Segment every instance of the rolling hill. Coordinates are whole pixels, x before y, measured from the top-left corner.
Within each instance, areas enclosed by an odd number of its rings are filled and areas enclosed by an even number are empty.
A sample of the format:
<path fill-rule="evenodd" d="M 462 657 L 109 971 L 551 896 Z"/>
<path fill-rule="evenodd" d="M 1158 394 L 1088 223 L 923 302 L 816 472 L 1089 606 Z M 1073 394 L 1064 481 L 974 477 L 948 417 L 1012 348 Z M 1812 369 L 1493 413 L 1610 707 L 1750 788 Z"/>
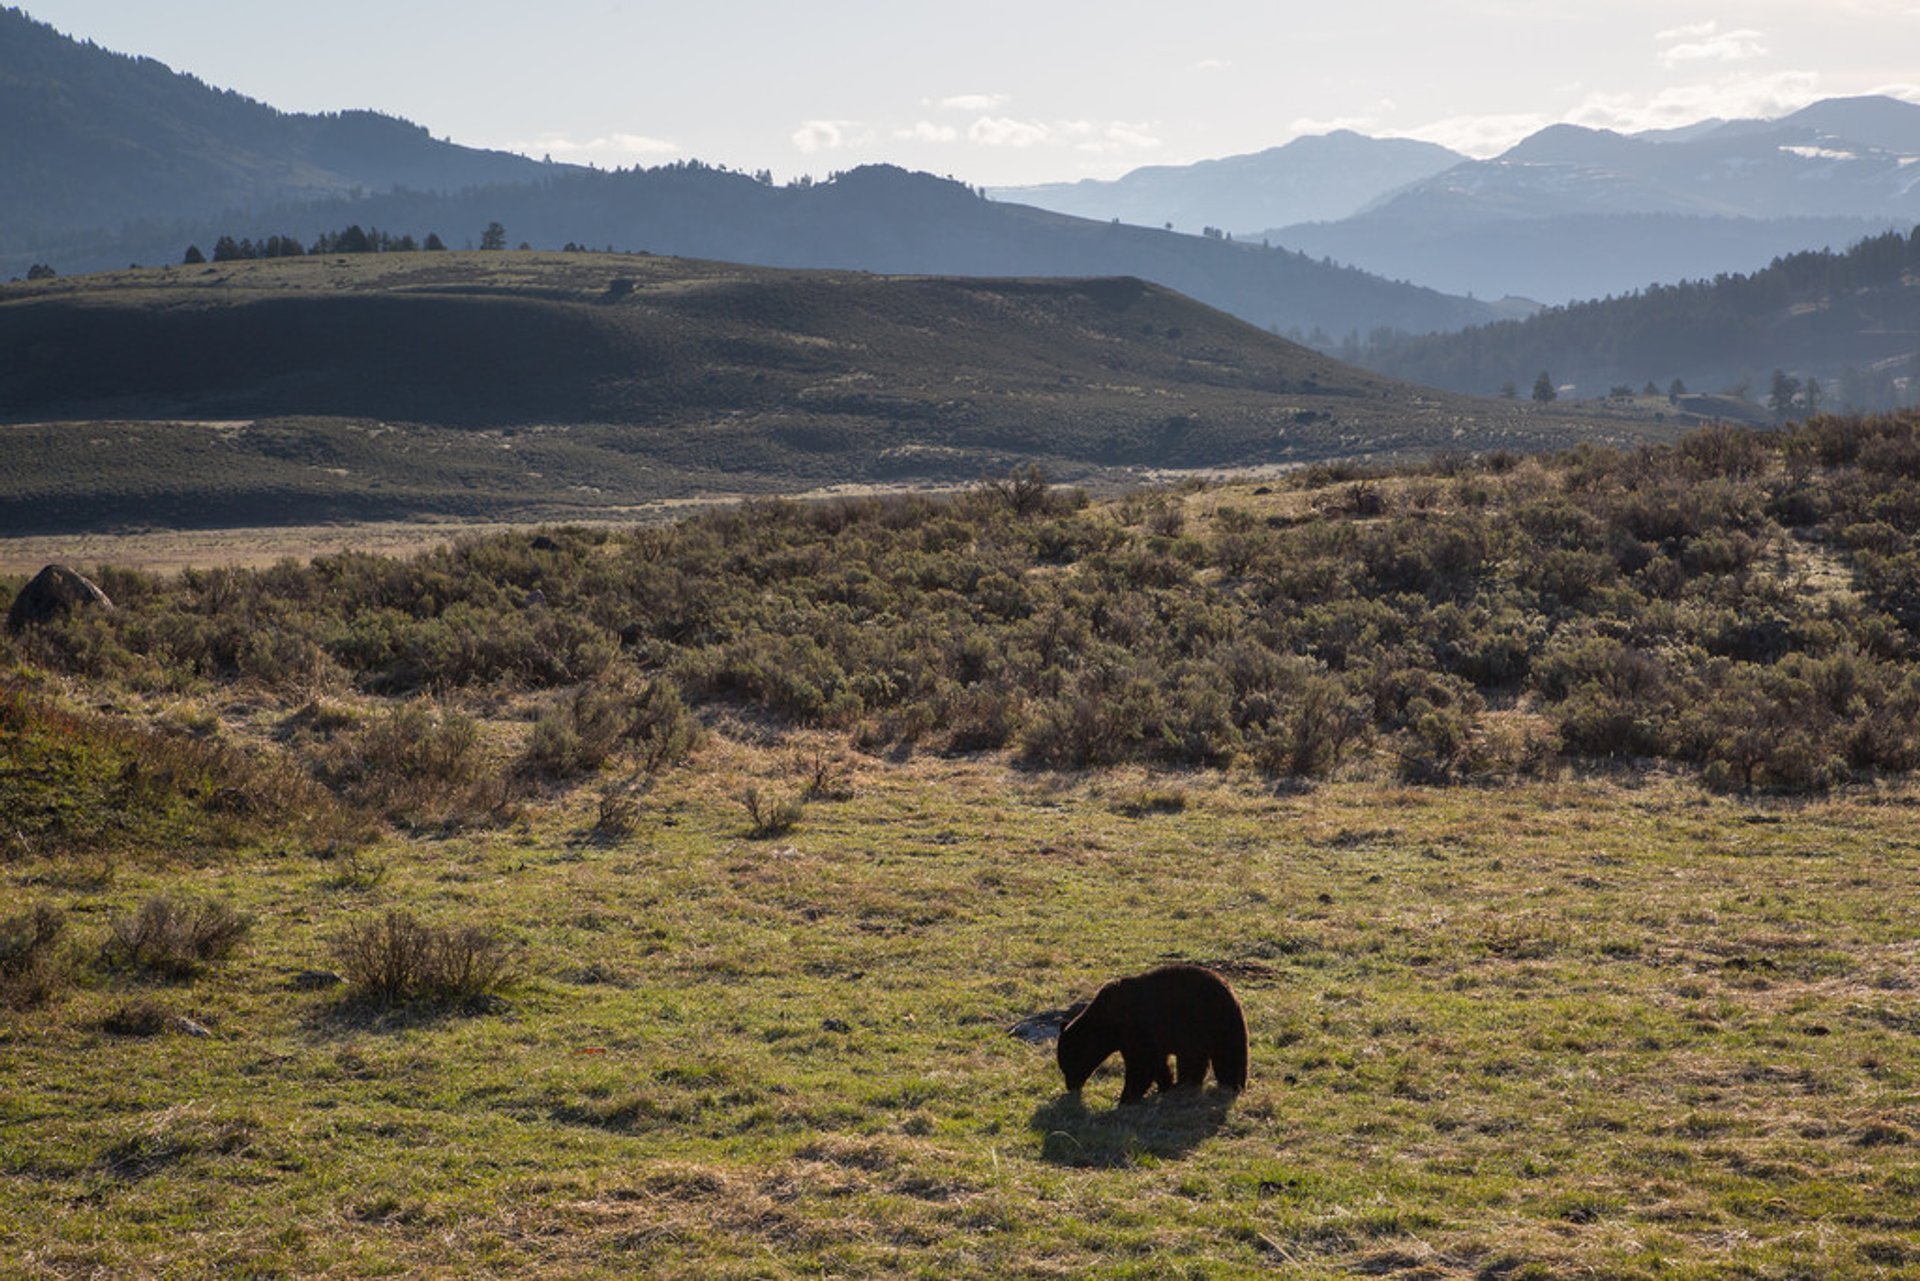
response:
<path fill-rule="evenodd" d="M 1600 395 L 1615 385 L 1667 387 L 1676 377 L 1697 391 L 1743 385 L 1765 398 L 1773 369 L 1823 384 L 1827 408 L 1880 409 L 1912 404 L 1920 386 L 1920 227 L 1909 234 L 1890 232 L 1862 241 L 1844 252 L 1820 251 L 1790 255 L 1752 273 L 1652 287 L 1630 296 L 1553 308 L 1529 318 L 1450 334 L 1379 341 L 1365 359 L 1369 365 L 1409 379 L 1466 392 L 1493 392 L 1506 380 L 1526 387 L 1542 368 L 1583 396 Z"/>
<path fill-rule="evenodd" d="M 889 278 L 857 273 L 793 272 L 638 255 L 455 252 L 300 258 L 133 271 L 0 287 L 0 434 L 0 526 L 12 531 L 119 524 L 242 524 L 435 512 L 460 516 L 602 512 L 663 496 L 803 489 L 814 485 L 966 482 L 1034 461 L 1063 477 L 1112 478 L 1152 468 L 1218 468 L 1622 438 L 1665 431 L 1651 419 L 1562 413 L 1433 393 L 1355 370 L 1139 279 L 1068 280 Z"/>
<path fill-rule="evenodd" d="M 302 237 L 355 222 L 420 235 L 435 229 L 452 245 L 496 219 L 505 225 L 510 242 L 552 248 L 571 243 L 780 267 L 865 270 L 883 273 L 996 276 L 1136 276 L 1163 285 L 1267 329 L 1314 328 L 1338 332 L 1384 325 L 1423 333 L 1497 319 L 1502 313 L 1489 306 L 1274 248 L 1084 219 L 987 200 L 962 183 L 885 165 L 862 166 L 827 181 L 778 186 L 697 162 L 641 170 L 558 174 L 542 182 L 441 193 L 402 191 L 363 199 L 269 210 L 224 229 L 261 238 L 291 229 Z"/>

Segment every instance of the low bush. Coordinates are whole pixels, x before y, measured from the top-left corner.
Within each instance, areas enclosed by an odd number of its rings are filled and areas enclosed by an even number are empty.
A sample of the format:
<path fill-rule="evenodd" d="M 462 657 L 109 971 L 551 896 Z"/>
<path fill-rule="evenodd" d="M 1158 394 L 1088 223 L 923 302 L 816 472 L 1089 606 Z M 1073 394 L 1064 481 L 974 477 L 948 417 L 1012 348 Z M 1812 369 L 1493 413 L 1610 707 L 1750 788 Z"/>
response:
<path fill-rule="evenodd" d="M 476 925 L 438 925 L 425 923 L 406 911 L 396 910 L 352 923 L 334 939 L 332 952 L 353 996 L 386 1005 L 409 1002 L 472 1002 L 495 992 L 515 978 L 520 960 L 516 949 L 500 931 Z"/>
<path fill-rule="evenodd" d="M 637 830 L 644 811 L 645 799 L 653 781 L 650 775 L 640 774 L 610 785 L 603 790 L 598 800 L 593 835 L 602 840 L 613 841 L 630 836 Z"/>
<path fill-rule="evenodd" d="M 41 903 L 29 910 L 0 919 L 0 1008 L 23 1009 L 46 1004 L 68 980 L 59 964 L 56 949 L 66 925 L 65 912 Z"/>
<path fill-rule="evenodd" d="M 233 953 L 251 930 L 252 918 L 221 902 L 185 903 L 166 896 L 156 896 L 148 900 L 135 914 L 114 919 L 102 951 L 102 961 L 111 968 L 135 969 L 171 979 L 187 978 Z"/>
<path fill-rule="evenodd" d="M 684 704 L 676 687 L 670 681 L 608 677 L 584 684 L 557 699 L 536 724 L 521 760 L 522 771 L 548 780 L 564 780 L 596 772 L 619 751 L 632 750 L 644 772 L 652 773 L 687 755 L 698 741 L 699 725 Z"/>
<path fill-rule="evenodd" d="M 510 791 L 501 772 L 491 767 L 476 720 L 459 710 L 416 698 L 375 715 L 356 728 L 340 730 L 312 748 L 310 758 L 317 777 L 351 803 L 369 809 L 397 823 L 413 827 L 498 821 L 510 812 Z"/>
<path fill-rule="evenodd" d="M 471 721 L 421 700 L 351 725 L 319 703 L 286 722 L 290 745 L 348 800 L 409 824 L 500 815 L 521 780 L 574 780 L 625 757 L 645 773 L 687 754 L 698 729 L 682 698 L 710 700 L 789 725 L 848 730 L 864 748 L 1013 751 L 1034 767 L 1078 769 L 1123 762 L 1222 766 L 1243 758 L 1270 774 L 1329 775 L 1365 750 L 1428 783 L 1541 770 L 1552 756 L 1655 758 L 1713 771 L 1719 785 L 1806 792 L 1920 765 L 1907 670 L 1920 648 L 1920 414 L 1905 412 L 1754 434 L 1723 428 L 1629 453 L 1588 444 L 1555 458 L 1452 460 L 1407 475 L 1346 463 L 1303 469 L 1242 507 L 1191 501 L 1192 490 L 1136 495 L 1096 510 L 1027 472 L 954 497 L 751 503 L 644 530 L 474 537 L 406 561 L 352 552 L 297 565 L 107 583 L 120 608 L 53 624 L 7 643 L 18 659 L 149 691 L 251 679 L 288 689 L 556 691 L 515 762 L 490 760 Z M 168 788 L 196 755 L 174 745 L 126 777 L 70 760 L 53 786 L 88 803 L 29 808 L 0 773 L 0 810 L 28 816 L 0 827 L 0 859 L 133 846 L 121 817 L 208 810 L 222 788 Z M 1721 668 L 1827 662 L 1851 653 L 1858 695 L 1805 668 L 1811 691 Z M 1787 728 L 1768 752 L 1721 729 L 1722 714 Z M 1544 719 L 1483 724 L 1486 705 Z M 74 752 L 33 729 L 29 748 Z M 208 737 L 198 758 L 234 752 Z"/>

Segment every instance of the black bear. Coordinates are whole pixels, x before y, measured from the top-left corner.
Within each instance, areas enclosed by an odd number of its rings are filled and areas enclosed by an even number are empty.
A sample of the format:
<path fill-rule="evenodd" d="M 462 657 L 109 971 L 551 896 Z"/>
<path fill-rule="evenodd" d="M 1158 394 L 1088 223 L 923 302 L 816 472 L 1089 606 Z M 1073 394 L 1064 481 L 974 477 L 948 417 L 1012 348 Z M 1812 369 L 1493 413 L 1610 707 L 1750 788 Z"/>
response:
<path fill-rule="evenodd" d="M 1220 976 L 1198 965 L 1168 965 L 1140 975 L 1116 980 L 1103 986 L 1084 1010 L 1061 1030 L 1056 1057 L 1069 1092 L 1078 1092 L 1097 1067 L 1117 1049 L 1126 1069 L 1121 1104 L 1137 1103 L 1156 1082 L 1163 1092 L 1179 1087 L 1199 1088 L 1210 1065 L 1220 1086 L 1236 1091 L 1244 1089 L 1248 1078 L 1249 1036 L 1243 1010 L 1229 985 Z M 1177 1062 L 1178 1080 L 1168 1066 L 1170 1055 Z"/>

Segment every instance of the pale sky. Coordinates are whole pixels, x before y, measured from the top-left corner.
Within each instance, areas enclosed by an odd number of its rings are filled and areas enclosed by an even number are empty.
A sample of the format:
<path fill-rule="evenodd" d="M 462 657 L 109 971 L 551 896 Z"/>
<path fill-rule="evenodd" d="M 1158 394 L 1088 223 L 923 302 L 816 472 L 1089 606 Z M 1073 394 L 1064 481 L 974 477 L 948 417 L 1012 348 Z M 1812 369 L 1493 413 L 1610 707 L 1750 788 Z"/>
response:
<path fill-rule="evenodd" d="M 1818 98 L 1880 92 L 1920 101 L 1920 0 L 1772 0 L 1732 5 L 1662 0 L 1398 0 L 1333 2 L 972 0 L 933 7 L 909 0 L 548 0 L 535 4 L 472 0 L 430 6 L 405 0 L 27 0 L 26 12 L 66 33 L 120 52 L 138 53 L 290 111 L 372 108 L 405 117 L 457 142 L 614 167 L 690 158 L 789 177 L 883 160 L 991 186 L 1116 176 L 1132 168 L 1249 152 L 1336 127 L 1427 139 L 1485 156 L 1556 120 L 1628 131 L 1682 124 L 1713 115 L 1777 115 Z"/>

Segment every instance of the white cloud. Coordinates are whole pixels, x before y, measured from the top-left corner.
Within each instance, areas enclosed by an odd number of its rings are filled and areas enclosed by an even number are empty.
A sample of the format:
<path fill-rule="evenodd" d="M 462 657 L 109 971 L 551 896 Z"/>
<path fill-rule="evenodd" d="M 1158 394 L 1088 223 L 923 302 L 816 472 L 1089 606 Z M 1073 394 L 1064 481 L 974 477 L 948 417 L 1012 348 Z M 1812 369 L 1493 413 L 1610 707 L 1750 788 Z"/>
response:
<path fill-rule="evenodd" d="M 1108 154 L 1153 149 L 1163 145 L 1151 122 L 1099 121 L 1080 118 L 1046 121 L 984 116 L 975 120 L 966 133 L 967 141 L 978 146 L 1024 148 L 1069 146 L 1083 152 Z"/>
<path fill-rule="evenodd" d="M 1049 142 L 1055 135 L 1055 131 L 1044 123 L 1003 117 L 982 116 L 974 121 L 967 131 L 967 139 L 975 145 L 1026 148 Z"/>
<path fill-rule="evenodd" d="M 1228 69 L 1233 66 L 1233 62 L 1227 59 L 1213 58 L 1205 58 L 1194 63 L 1192 69 L 1198 71 L 1215 71 Z"/>
<path fill-rule="evenodd" d="M 791 134 L 793 145 L 804 154 L 812 154 L 819 151 L 862 145 L 872 140 L 872 131 L 856 121 L 838 120 L 808 120 Z"/>
<path fill-rule="evenodd" d="M 1816 72 L 1784 71 L 1762 75 L 1729 75 L 1693 84 L 1672 86 L 1649 95 L 1593 92 L 1558 117 L 1532 113 L 1451 117 L 1404 131 L 1406 136 L 1439 143 L 1471 156 L 1486 157 L 1500 153 L 1530 134 L 1555 122 L 1626 133 L 1677 127 L 1712 118 L 1775 118 L 1803 107 L 1823 97 Z M 1920 85 L 1895 85 L 1879 91 L 1920 101 Z M 1295 127 L 1329 123 L 1297 121 Z"/>
<path fill-rule="evenodd" d="M 1325 118 L 1298 117 L 1288 125 L 1287 132 L 1293 136 L 1321 135 L 1344 129 L 1364 133 L 1374 133 L 1379 127 L 1380 121 L 1373 115 L 1350 115 Z"/>
<path fill-rule="evenodd" d="M 946 110 L 965 112 L 988 112 L 996 110 L 1009 101 L 1009 94 L 962 94 L 929 101 L 928 105 L 934 105 Z"/>
<path fill-rule="evenodd" d="M 500 144 L 502 149 L 530 156 L 550 156 L 557 160 L 580 163 L 599 161 L 615 161 L 672 154 L 681 149 L 672 141 L 628 133 L 616 133 L 588 139 L 575 139 L 559 133 L 549 133 L 527 141 L 513 141 Z"/>
<path fill-rule="evenodd" d="M 1162 145 L 1162 140 L 1150 132 L 1151 125 L 1146 122 L 1135 124 L 1114 121 L 1105 128 L 1105 138 L 1114 150 L 1137 149 L 1153 149 Z"/>
<path fill-rule="evenodd" d="M 1075 144 L 1078 151 L 1095 154 L 1117 154 L 1130 151 L 1149 150 L 1162 146 L 1162 140 L 1151 132 L 1151 125 L 1147 123 L 1112 122 L 1102 127 L 1086 122 L 1073 122 L 1078 127 L 1073 135 L 1086 139 Z"/>
<path fill-rule="evenodd" d="M 1525 137 L 1553 122 L 1550 117 L 1533 113 L 1449 117 L 1405 132 L 1404 136 L 1434 142 L 1470 156 L 1489 157 L 1507 149 Z"/>
<path fill-rule="evenodd" d="M 1712 35 L 1719 25 L 1715 19 L 1702 22 L 1670 28 L 1656 33 L 1656 40 L 1663 42 L 1700 39 Z"/>
<path fill-rule="evenodd" d="M 1658 55 L 1663 65 L 1672 68 L 1693 62 L 1724 62 L 1743 61 L 1765 56 L 1768 52 L 1762 32 L 1749 28 L 1720 32 L 1717 22 L 1710 21 L 1689 27 L 1675 28 L 1661 33 L 1655 38 L 1662 41 L 1677 40 Z"/>
<path fill-rule="evenodd" d="M 958 140 L 959 132 L 954 126 L 937 124 L 924 120 L 915 123 L 912 127 L 893 130 L 893 137 L 900 140 L 933 143 L 950 143 Z"/>
<path fill-rule="evenodd" d="M 1781 116 L 1820 98 L 1818 76 L 1812 72 L 1785 71 L 1758 76 L 1728 76 L 1702 83 L 1669 87 L 1643 99 L 1630 94 L 1592 94 L 1562 118 L 1567 122 L 1625 132 L 1675 127 L 1710 118 L 1767 118 Z"/>

